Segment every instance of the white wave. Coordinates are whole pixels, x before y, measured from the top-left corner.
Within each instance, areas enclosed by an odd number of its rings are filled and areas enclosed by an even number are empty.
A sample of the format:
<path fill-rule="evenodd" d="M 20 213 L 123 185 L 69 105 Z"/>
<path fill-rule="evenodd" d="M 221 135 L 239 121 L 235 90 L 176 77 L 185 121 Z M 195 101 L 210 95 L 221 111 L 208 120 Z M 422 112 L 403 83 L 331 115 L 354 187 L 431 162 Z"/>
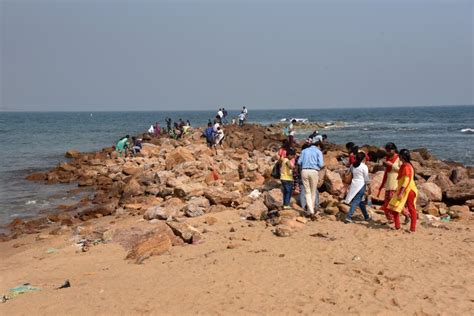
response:
<path fill-rule="evenodd" d="M 25 201 L 25 205 L 33 205 L 37 203 L 37 201 L 35 200 L 30 200 L 26 202 Z"/>
<path fill-rule="evenodd" d="M 461 132 L 464 133 L 474 133 L 474 129 L 470 128 L 464 128 L 466 129 L 461 129 Z"/>

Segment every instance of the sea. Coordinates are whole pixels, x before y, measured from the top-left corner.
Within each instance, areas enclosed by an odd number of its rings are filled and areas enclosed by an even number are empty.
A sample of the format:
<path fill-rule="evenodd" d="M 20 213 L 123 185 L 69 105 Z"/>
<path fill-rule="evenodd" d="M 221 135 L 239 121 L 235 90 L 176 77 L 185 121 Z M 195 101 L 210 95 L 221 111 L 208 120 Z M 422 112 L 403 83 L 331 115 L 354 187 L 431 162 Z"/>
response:
<path fill-rule="evenodd" d="M 55 166 L 59 163 L 68 160 L 63 156 L 67 150 L 74 149 L 84 152 L 99 150 L 115 144 L 118 139 L 128 134 L 133 135 L 147 131 L 150 125 L 157 121 L 164 127 L 166 118 L 190 120 L 192 126 L 199 127 L 203 126 L 216 115 L 216 111 L 174 111 L 140 112 L 0 112 L 0 139 L 4 140 L 0 158 L 0 226 L 10 222 L 15 218 L 31 218 L 51 211 L 60 204 L 71 204 L 80 199 L 80 195 L 70 193 L 77 185 L 47 185 L 26 181 L 24 177 L 33 172 L 44 171 Z M 370 144 L 381 146 L 390 141 L 396 143 L 399 149 L 427 148 L 439 158 L 462 163 L 468 166 L 474 166 L 474 105 L 464 106 L 377 108 L 258 110 L 248 109 L 248 123 L 273 124 L 293 118 L 306 119 L 312 122 L 324 122 L 331 126 L 319 131 L 327 135 L 330 142 L 344 144 L 351 141 L 359 145 Z M 301 129 L 296 136 L 301 139 L 305 138 L 313 131 Z M 228 117 L 236 117 L 240 112 L 231 110 Z"/>

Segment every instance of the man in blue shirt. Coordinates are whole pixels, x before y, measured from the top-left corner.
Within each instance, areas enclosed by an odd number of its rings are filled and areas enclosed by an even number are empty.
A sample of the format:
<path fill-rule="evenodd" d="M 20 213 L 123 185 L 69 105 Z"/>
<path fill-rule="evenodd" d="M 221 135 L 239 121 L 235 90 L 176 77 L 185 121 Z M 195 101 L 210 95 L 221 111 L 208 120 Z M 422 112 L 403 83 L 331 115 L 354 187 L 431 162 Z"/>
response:
<path fill-rule="evenodd" d="M 317 186 L 319 178 L 319 172 L 324 166 L 324 159 L 321 150 L 316 146 L 320 146 L 321 144 L 319 141 L 317 144 L 313 144 L 302 151 L 300 156 L 297 162 L 301 169 L 301 176 L 305 192 L 306 205 L 311 216 L 315 214 L 314 208 L 317 190 Z"/>

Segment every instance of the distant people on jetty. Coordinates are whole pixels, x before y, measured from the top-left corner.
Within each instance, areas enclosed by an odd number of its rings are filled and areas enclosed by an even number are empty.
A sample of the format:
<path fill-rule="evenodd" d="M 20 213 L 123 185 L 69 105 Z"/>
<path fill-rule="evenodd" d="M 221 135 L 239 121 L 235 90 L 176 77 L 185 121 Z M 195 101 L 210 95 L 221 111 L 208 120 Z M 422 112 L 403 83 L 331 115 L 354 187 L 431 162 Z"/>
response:
<path fill-rule="evenodd" d="M 209 121 L 206 129 L 204 130 L 203 135 L 206 139 L 206 142 L 209 148 L 212 148 L 214 144 L 214 131 L 213 124 Z"/>
<path fill-rule="evenodd" d="M 227 125 L 228 123 L 227 116 L 228 118 L 228 113 L 226 109 L 224 108 L 222 108 L 223 115 L 222 120 L 223 124 Z"/>
<path fill-rule="evenodd" d="M 243 127 L 241 126 L 243 126 L 246 119 L 246 114 L 242 111 L 239 115 L 238 117 L 239 121 L 239 126 Z"/>
<path fill-rule="evenodd" d="M 282 187 L 283 197 L 283 209 L 287 209 L 291 208 L 290 206 L 290 202 L 293 191 L 293 184 L 294 180 L 293 175 L 293 171 L 295 167 L 295 149 L 289 148 L 285 153 L 285 155 L 280 158 L 280 179 Z"/>
<path fill-rule="evenodd" d="M 160 137 L 161 133 L 161 127 L 159 122 L 155 122 L 154 129 L 154 136 L 156 137 Z"/>
<path fill-rule="evenodd" d="M 172 129 L 172 122 L 171 117 L 170 119 L 169 117 L 165 119 L 166 124 L 167 128 L 166 132 L 167 132 L 169 135 Z"/>
<path fill-rule="evenodd" d="M 366 156 L 364 152 L 360 152 L 356 155 L 354 163 L 350 167 L 349 171 L 352 175 L 352 179 L 344 202 L 350 205 L 350 209 L 345 220 L 346 223 L 352 223 L 352 217 L 356 208 L 359 207 L 361 210 L 366 221 L 372 220 L 367 211 L 366 206 L 366 201 L 365 203 L 364 198 L 367 188 L 367 195 L 371 195 L 369 183 L 370 183 L 368 168 L 365 163 Z"/>
<path fill-rule="evenodd" d="M 155 131 L 154 127 L 155 126 L 151 125 L 148 130 L 148 134 L 150 135 L 154 135 Z"/>
<path fill-rule="evenodd" d="M 245 105 L 244 107 L 243 105 L 242 111 L 245 115 L 245 120 L 249 119 L 248 118 L 248 110 Z"/>
<path fill-rule="evenodd" d="M 116 150 L 118 153 L 120 157 L 125 156 L 126 156 L 126 152 L 128 148 L 129 144 L 128 139 L 129 139 L 129 135 L 125 135 L 127 136 L 121 138 L 117 143 L 116 146 Z"/>
<path fill-rule="evenodd" d="M 324 158 L 322 153 L 320 149 L 315 144 L 311 144 L 311 145 L 304 149 L 298 159 L 298 164 L 301 169 L 301 176 L 305 193 L 305 197 L 309 214 L 311 216 L 315 215 L 314 205 L 315 203 L 317 188 L 319 177 L 319 172 L 324 166 Z"/>
<path fill-rule="evenodd" d="M 395 229 L 400 229 L 400 214 L 406 205 L 409 211 L 411 220 L 410 225 L 410 232 L 415 232 L 417 219 L 416 200 L 418 195 L 418 191 L 415 183 L 414 176 L 415 172 L 412 164 L 411 163 L 411 155 L 409 149 L 403 149 L 398 153 L 402 163 L 399 170 L 397 178 L 397 190 L 391 199 L 387 207 L 392 213 L 395 225 Z"/>
<path fill-rule="evenodd" d="M 295 142 L 295 129 L 294 124 L 297 122 L 294 118 L 290 123 L 285 129 L 285 134 L 288 138 L 289 143 L 292 144 Z"/>

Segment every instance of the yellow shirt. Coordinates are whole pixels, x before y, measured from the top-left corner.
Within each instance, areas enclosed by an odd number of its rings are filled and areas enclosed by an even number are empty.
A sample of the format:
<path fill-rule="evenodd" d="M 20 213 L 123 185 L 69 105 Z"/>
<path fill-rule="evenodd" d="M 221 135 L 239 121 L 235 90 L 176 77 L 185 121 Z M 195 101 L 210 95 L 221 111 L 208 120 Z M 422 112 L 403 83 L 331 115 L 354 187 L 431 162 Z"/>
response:
<path fill-rule="evenodd" d="M 387 173 L 387 177 L 385 185 L 385 190 L 390 190 L 394 191 L 397 190 L 398 184 L 397 178 L 398 176 L 398 172 L 400 168 L 401 163 L 399 158 L 393 163 L 391 171 Z"/>
<path fill-rule="evenodd" d="M 285 157 L 286 158 L 282 158 L 281 163 L 280 176 L 280 180 L 287 181 L 293 181 L 293 165 L 291 161 L 287 158 Z"/>

